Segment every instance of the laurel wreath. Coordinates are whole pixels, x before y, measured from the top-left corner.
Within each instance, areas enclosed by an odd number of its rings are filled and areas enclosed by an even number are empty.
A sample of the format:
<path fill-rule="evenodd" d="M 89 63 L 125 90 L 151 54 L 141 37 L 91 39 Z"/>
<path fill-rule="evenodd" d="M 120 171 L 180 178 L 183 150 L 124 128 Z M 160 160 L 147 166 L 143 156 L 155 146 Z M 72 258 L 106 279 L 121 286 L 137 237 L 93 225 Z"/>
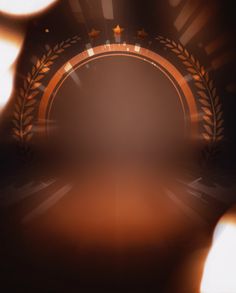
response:
<path fill-rule="evenodd" d="M 202 113 L 203 129 L 202 136 L 208 145 L 207 156 L 214 153 L 216 148 L 216 143 L 220 141 L 224 138 L 224 125 L 222 106 L 220 99 L 213 81 L 204 67 L 200 65 L 200 63 L 182 44 L 161 36 L 155 38 L 166 48 L 172 51 L 179 58 L 189 74 L 192 76 L 197 93 L 197 100 L 199 103 Z M 42 81 L 50 70 L 56 59 L 69 47 L 76 43 L 81 39 L 77 36 L 75 36 L 55 45 L 53 48 L 47 48 L 45 53 L 36 62 L 32 67 L 31 71 L 27 74 L 22 86 L 17 95 L 13 115 L 13 121 L 12 135 L 21 145 L 26 146 L 33 136 L 34 120 L 34 112 L 37 107 L 39 93 L 44 89 Z"/>
<path fill-rule="evenodd" d="M 193 78 L 194 84 L 197 90 L 197 99 L 200 105 L 202 113 L 203 125 L 204 130 L 202 134 L 203 138 L 208 144 L 214 148 L 215 144 L 220 141 L 224 138 L 224 130 L 223 123 L 224 125 L 222 106 L 220 99 L 213 81 L 210 77 L 209 74 L 196 58 L 191 54 L 188 51 L 182 44 L 161 36 L 157 36 L 157 40 L 167 48 L 177 55 L 177 56 L 185 66 L 189 74 L 191 74 Z"/>
<path fill-rule="evenodd" d="M 32 139 L 33 135 L 33 125 L 34 119 L 33 112 L 35 111 L 35 107 L 38 102 L 37 98 L 39 94 L 44 88 L 42 84 L 42 81 L 50 70 L 56 59 L 68 48 L 79 41 L 81 39 L 77 36 L 75 36 L 55 45 L 53 48 L 48 47 L 45 54 L 41 56 L 32 67 L 31 71 L 27 74 L 24 80 L 23 85 L 19 90 L 16 99 L 13 115 L 13 129 L 13 137 L 22 145 L 24 145 Z"/>

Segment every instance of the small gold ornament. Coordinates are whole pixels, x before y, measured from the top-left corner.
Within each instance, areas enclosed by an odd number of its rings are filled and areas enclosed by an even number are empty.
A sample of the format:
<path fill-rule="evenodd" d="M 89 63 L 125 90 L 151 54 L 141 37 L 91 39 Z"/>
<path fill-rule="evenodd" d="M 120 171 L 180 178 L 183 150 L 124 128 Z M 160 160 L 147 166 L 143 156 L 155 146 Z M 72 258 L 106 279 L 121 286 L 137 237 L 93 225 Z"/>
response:
<path fill-rule="evenodd" d="M 145 39 L 148 35 L 146 31 L 145 32 L 144 27 L 142 30 L 138 30 L 137 33 L 138 38 L 143 39 Z"/>
<path fill-rule="evenodd" d="M 113 28 L 114 35 L 116 36 L 120 36 L 124 30 L 125 29 L 121 28 L 118 24 L 115 28 Z"/>
<path fill-rule="evenodd" d="M 95 39 L 100 35 L 100 31 L 93 28 L 92 29 L 88 34 L 91 39 Z"/>

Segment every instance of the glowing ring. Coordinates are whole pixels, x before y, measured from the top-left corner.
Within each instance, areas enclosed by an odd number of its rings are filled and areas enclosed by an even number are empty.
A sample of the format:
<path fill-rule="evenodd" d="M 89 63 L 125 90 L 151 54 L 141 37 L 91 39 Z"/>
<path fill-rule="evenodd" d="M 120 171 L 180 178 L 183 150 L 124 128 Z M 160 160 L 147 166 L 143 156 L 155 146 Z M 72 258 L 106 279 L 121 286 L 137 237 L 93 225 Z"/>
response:
<path fill-rule="evenodd" d="M 39 122 L 43 122 L 43 126 L 45 127 L 45 132 L 47 132 L 47 119 L 50 115 L 51 108 L 55 97 L 61 85 L 70 74 L 73 71 L 85 64 L 93 60 L 109 56 L 127 56 L 141 59 L 150 63 L 162 71 L 169 79 L 175 87 L 176 89 L 182 105 L 183 111 L 186 115 L 186 109 L 185 104 L 187 104 L 187 109 L 189 113 L 191 129 L 191 135 L 194 139 L 198 133 L 198 118 L 199 116 L 195 99 L 193 94 L 187 82 L 184 77 L 175 66 L 168 61 L 168 60 L 156 53 L 147 49 L 128 44 L 109 44 L 95 47 L 82 52 L 78 54 L 67 62 L 58 70 L 50 81 L 41 99 L 39 107 L 38 118 Z M 179 91 L 178 88 L 183 92 L 183 97 Z"/>

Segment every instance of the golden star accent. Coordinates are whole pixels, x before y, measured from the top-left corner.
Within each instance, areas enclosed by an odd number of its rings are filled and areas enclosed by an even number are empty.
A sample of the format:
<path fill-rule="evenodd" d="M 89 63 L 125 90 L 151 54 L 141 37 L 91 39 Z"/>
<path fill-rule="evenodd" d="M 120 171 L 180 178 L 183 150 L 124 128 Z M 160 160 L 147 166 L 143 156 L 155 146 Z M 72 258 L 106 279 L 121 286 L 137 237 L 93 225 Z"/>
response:
<path fill-rule="evenodd" d="M 100 31 L 93 28 L 88 34 L 90 38 L 94 39 L 98 37 L 100 35 Z"/>
<path fill-rule="evenodd" d="M 118 36 L 119 35 L 121 35 L 124 30 L 123 28 L 122 28 L 118 25 L 114 28 L 113 29 L 114 34 Z"/>
<path fill-rule="evenodd" d="M 138 38 L 143 39 L 144 39 L 148 36 L 147 32 L 143 29 L 142 30 L 138 30 L 137 33 Z"/>

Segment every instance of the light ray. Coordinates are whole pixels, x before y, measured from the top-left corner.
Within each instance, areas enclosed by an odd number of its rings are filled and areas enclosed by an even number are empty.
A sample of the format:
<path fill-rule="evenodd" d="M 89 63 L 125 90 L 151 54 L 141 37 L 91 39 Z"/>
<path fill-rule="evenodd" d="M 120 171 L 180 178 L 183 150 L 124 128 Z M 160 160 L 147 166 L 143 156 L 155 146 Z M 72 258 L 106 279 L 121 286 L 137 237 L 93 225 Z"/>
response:
<path fill-rule="evenodd" d="M 100 0 L 102 1 L 102 5 L 103 13 L 105 19 L 112 20 L 114 19 L 113 6 L 113 0 Z"/>
<path fill-rule="evenodd" d="M 23 218 L 22 222 L 25 223 L 26 223 L 45 213 L 47 210 L 51 208 L 60 200 L 67 194 L 69 193 L 72 188 L 72 186 L 71 184 L 67 184 L 58 190 L 52 195 L 42 203 Z"/>
<path fill-rule="evenodd" d="M 169 0 L 170 5 L 173 7 L 177 7 L 183 0 Z"/>
<path fill-rule="evenodd" d="M 85 19 L 83 14 L 81 6 L 79 2 L 79 0 L 69 0 L 70 5 L 72 9 L 73 14 L 74 12 L 75 17 L 79 23 L 85 23 Z"/>
<path fill-rule="evenodd" d="M 180 38 L 180 42 L 184 45 L 186 45 L 202 30 L 209 20 L 211 16 L 215 13 L 216 9 L 212 6 L 207 8 L 202 9 L 198 15 L 188 27 L 181 36 Z"/>
<path fill-rule="evenodd" d="M 215 52 L 219 49 L 223 47 L 229 40 L 230 39 L 228 35 L 224 33 L 225 34 L 223 34 L 219 36 L 211 42 L 205 46 L 205 50 L 208 55 L 209 55 Z"/>
<path fill-rule="evenodd" d="M 165 189 L 165 191 L 168 197 L 184 212 L 188 217 L 192 218 L 192 219 L 200 224 L 206 224 L 202 217 L 196 212 L 191 208 L 185 204 L 177 197 L 174 193 L 167 189 Z"/>
<path fill-rule="evenodd" d="M 7 193 L 5 192 L 4 194 L 8 195 L 2 200 L 1 205 L 6 206 L 8 206 L 19 203 L 21 201 L 47 188 L 56 182 L 56 179 L 52 179 L 45 182 L 43 182 L 34 186 L 31 185 L 33 185 L 32 183 L 28 184 L 22 188 L 19 189 L 15 188 L 11 188 Z"/>
<path fill-rule="evenodd" d="M 174 23 L 174 25 L 179 32 L 184 26 L 189 19 L 196 10 L 198 6 L 198 1 L 193 0 L 195 1 L 188 0 L 185 4 L 181 11 L 180 12 Z"/>

